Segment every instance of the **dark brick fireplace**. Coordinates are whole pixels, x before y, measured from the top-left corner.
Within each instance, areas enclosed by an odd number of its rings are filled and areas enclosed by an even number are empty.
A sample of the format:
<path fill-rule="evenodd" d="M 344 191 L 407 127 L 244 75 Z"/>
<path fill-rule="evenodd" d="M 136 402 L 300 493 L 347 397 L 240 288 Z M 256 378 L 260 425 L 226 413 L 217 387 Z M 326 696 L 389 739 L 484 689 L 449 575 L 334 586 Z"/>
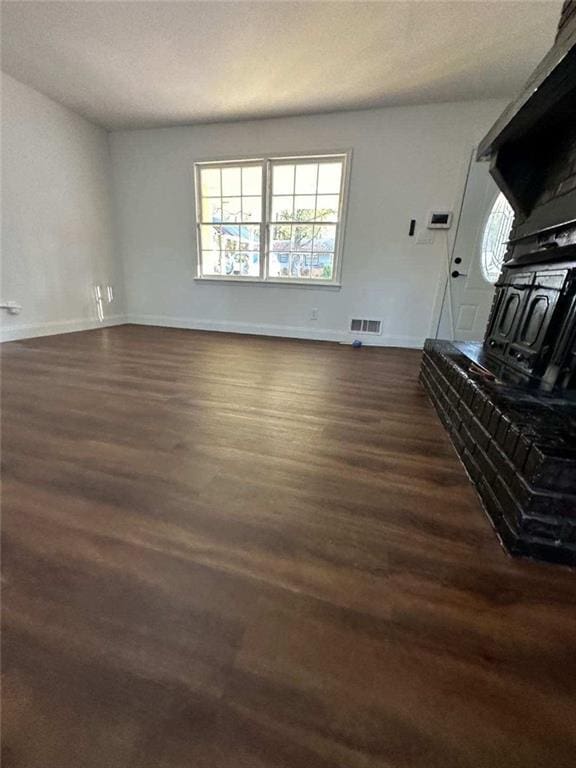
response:
<path fill-rule="evenodd" d="M 565 1 L 555 44 L 533 74 L 522 92 L 500 117 L 478 148 L 478 160 L 490 160 L 492 175 L 514 208 L 515 218 L 502 271 L 497 284 L 484 342 L 478 344 L 427 340 L 420 376 L 504 546 L 512 553 L 576 566 L 576 0 Z"/>

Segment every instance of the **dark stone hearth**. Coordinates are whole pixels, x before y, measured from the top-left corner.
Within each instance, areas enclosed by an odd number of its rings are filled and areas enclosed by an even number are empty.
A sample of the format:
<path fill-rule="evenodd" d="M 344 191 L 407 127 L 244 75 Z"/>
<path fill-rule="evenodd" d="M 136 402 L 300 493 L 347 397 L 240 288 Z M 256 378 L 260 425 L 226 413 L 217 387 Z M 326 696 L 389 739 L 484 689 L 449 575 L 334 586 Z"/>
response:
<path fill-rule="evenodd" d="M 576 404 L 505 383 L 479 378 L 473 369 L 481 355 L 481 345 L 459 344 L 444 341 L 426 340 L 420 377 L 438 412 L 498 534 L 509 552 L 576 566 Z"/>

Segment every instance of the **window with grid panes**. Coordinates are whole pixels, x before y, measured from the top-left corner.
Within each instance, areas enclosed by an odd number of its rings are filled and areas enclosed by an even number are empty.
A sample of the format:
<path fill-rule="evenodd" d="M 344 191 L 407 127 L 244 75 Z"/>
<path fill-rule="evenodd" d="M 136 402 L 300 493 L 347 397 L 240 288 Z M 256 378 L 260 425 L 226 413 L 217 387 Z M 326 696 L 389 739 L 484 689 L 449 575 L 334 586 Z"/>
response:
<path fill-rule="evenodd" d="M 198 278 L 298 283 L 336 284 L 339 276 L 344 214 L 347 154 L 275 158 L 196 164 L 198 247 L 197 274 Z"/>

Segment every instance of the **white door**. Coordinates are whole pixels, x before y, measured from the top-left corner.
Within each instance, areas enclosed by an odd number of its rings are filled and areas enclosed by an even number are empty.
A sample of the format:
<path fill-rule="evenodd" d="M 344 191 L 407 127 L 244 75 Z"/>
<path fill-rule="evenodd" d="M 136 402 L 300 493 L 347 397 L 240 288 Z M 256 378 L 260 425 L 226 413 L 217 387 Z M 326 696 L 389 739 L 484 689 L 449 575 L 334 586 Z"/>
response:
<path fill-rule="evenodd" d="M 489 173 L 489 163 L 475 161 L 473 156 L 470 164 L 458 227 L 451 256 L 444 303 L 442 329 L 450 334 L 452 339 L 466 341 L 478 341 L 483 339 L 487 324 L 494 292 L 494 283 L 497 281 L 506 248 L 505 243 L 509 236 L 513 215 L 511 207 L 499 190 Z"/>

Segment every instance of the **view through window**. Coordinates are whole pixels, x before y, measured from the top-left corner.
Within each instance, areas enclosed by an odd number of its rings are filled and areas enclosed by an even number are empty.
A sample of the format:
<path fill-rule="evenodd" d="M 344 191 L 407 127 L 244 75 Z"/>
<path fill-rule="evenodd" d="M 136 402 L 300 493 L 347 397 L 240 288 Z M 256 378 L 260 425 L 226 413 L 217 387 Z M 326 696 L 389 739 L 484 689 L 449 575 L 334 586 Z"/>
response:
<path fill-rule="evenodd" d="M 196 165 L 198 241 L 198 277 L 221 279 L 239 279 L 282 282 L 315 282 L 328 284 L 337 282 L 340 257 L 347 155 L 324 155 L 215 163 L 204 163 Z"/>

